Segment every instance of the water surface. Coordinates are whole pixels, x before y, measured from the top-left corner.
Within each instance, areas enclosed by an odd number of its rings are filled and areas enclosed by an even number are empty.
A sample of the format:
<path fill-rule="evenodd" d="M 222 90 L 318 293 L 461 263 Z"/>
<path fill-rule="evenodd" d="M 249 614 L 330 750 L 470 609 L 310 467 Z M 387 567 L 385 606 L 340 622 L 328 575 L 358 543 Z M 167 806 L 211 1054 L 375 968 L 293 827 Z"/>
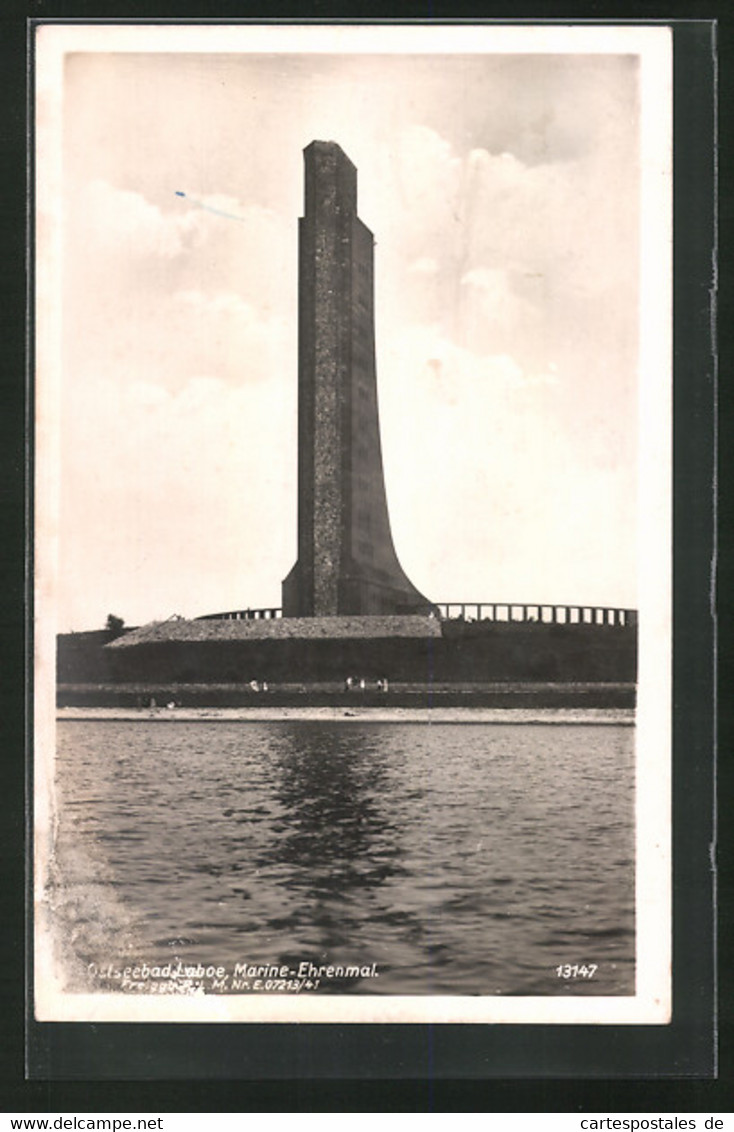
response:
<path fill-rule="evenodd" d="M 71 989 L 120 990 L 119 984 L 99 973 L 119 963 L 255 964 L 376 966 L 380 976 L 323 979 L 317 993 L 526 995 L 634 993 L 633 728 L 618 725 L 382 723 L 357 721 L 207 722 L 61 721 L 58 726 L 58 835 L 50 898 Z M 556 972 L 564 964 L 596 969 L 590 979 Z"/>

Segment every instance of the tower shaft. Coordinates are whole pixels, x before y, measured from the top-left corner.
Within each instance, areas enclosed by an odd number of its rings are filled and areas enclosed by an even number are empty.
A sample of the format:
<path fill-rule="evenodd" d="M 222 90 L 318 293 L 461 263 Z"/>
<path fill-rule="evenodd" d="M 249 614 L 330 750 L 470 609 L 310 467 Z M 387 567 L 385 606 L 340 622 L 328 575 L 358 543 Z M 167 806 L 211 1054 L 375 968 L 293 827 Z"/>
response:
<path fill-rule="evenodd" d="M 283 583 L 284 616 L 314 616 L 426 612 L 432 604 L 416 590 L 401 568 L 393 545 L 385 490 L 378 419 L 374 334 L 373 235 L 357 216 L 357 174 L 354 166 L 336 143 L 315 141 L 305 150 L 305 209 L 299 225 L 298 561 Z"/>

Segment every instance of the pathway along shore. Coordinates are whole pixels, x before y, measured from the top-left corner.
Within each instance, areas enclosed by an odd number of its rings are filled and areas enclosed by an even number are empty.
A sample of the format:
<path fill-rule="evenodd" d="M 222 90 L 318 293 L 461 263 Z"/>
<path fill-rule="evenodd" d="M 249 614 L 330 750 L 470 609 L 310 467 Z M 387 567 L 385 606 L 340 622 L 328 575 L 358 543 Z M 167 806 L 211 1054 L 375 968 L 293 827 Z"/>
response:
<path fill-rule="evenodd" d="M 506 724 L 599 724 L 633 726 L 635 721 L 633 709 L 534 709 L 451 708 L 415 709 L 394 707 L 386 708 L 347 708 L 339 709 L 319 707 L 247 708 L 149 708 L 135 709 L 113 708 L 77 708 L 57 709 L 57 719 L 61 721 L 79 720 L 146 722 L 273 722 L 294 720 L 356 722 L 360 723 L 418 723 L 429 724 L 446 723 L 469 724 L 485 723 Z"/>

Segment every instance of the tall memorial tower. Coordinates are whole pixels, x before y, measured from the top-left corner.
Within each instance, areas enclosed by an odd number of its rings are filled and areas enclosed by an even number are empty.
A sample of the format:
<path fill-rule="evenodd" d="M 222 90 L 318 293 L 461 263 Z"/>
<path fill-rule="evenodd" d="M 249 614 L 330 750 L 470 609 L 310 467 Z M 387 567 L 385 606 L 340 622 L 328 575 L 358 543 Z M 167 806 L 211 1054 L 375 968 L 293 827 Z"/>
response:
<path fill-rule="evenodd" d="M 298 522 L 298 560 L 283 583 L 283 615 L 289 617 L 426 613 L 432 605 L 410 582 L 399 563 L 392 540 L 384 482 L 379 427 L 374 346 L 373 235 L 357 216 L 357 170 L 335 142 L 313 141 L 305 150 L 305 213 L 299 222 Z"/>

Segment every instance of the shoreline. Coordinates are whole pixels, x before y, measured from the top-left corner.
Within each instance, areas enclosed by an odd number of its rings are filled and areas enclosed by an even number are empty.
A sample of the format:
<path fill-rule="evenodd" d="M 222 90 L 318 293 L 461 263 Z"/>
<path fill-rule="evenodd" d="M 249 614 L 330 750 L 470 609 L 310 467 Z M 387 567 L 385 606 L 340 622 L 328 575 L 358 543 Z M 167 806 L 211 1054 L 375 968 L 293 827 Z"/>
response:
<path fill-rule="evenodd" d="M 557 724 L 635 726 L 635 713 L 633 708 L 538 708 L 520 707 L 516 708 L 472 707 L 337 707 L 305 706 L 200 708 L 184 707 L 172 708 L 70 707 L 56 709 L 56 721 L 181 722 L 265 722 L 316 721 L 354 723 L 442 723 L 475 724 L 479 723 L 552 725 Z"/>

